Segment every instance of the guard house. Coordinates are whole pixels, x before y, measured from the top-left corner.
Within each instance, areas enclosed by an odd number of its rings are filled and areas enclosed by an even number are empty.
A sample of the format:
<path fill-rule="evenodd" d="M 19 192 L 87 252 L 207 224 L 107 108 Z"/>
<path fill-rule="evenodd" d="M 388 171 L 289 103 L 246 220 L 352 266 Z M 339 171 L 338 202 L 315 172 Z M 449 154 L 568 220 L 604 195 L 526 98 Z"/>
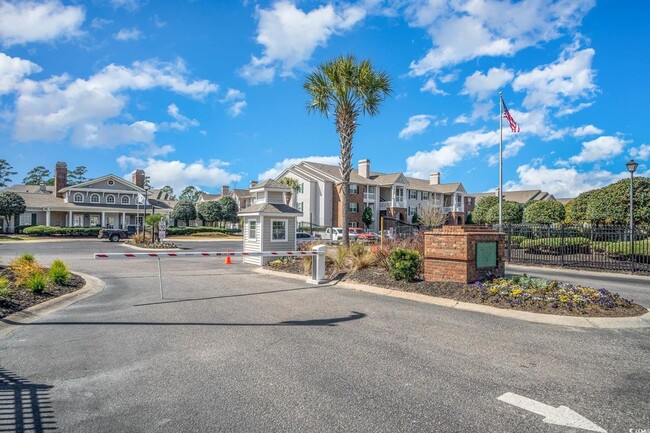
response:
<path fill-rule="evenodd" d="M 242 231 L 243 237 L 243 252 L 282 251 L 289 251 L 296 250 L 296 217 L 303 215 L 300 211 L 285 204 L 285 194 L 291 193 L 291 188 L 273 180 L 267 180 L 254 186 L 250 190 L 253 204 L 247 208 L 241 209 L 237 215 L 243 219 Z M 263 265 L 274 259 L 270 257 L 244 256 L 244 263 Z"/>

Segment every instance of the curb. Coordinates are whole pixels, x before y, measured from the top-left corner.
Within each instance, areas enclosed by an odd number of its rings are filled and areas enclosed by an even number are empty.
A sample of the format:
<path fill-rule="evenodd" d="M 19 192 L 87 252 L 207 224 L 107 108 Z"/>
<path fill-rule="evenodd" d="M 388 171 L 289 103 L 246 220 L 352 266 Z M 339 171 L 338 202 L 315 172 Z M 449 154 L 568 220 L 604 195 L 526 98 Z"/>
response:
<path fill-rule="evenodd" d="M 641 282 L 646 282 L 650 283 L 650 276 L 639 275 L 635 274 L 617 272 L 599 271 L 601 272 L 577 269 L 552 267 L 530 266 L 515 264 L 506 264 L 505 268 L 506 272 L 515 272 L 524 273 L 528 272 L 549 273 L 553 273 L 570 278 L 591 277 L 596 278 L 605 276 L 612 279 L 623 280 L 629 280 Z"/>
<path fill-rule="evenodd" d="M 72 272 L 84 278 L 86 283 L 81 289 L 35 305 L 26 309 L 19 311 L 0 319 L 0 338 L 4 337 L 16 329 L 22 324 L 30 323 L 40 319 L 51 313 L 62 309 L 102 291 L 105 287 L 105 282 L 96 277 L 79 272 Z M 17 325 L 6 323 L 6 321 L 18 323 Z"/>
<path fill-rule="evenodd" d="M 372 286 L 344 281 L 331 284 L 345 289 L 361 291 L 375 294 L 462 310 L 476 312 L 513 319 L 521 320 L 533 323 L 574 327 L 608 329 L 627 329 L 650 328 L 650 311 L 641 316 L 609 318 L 595 317 L 590 318 L 571 316 L 563 316 L 502 309 L 485 305 L 458 301 L 451 299 L 431 296 Z M 292 274 L 259 268 L 253 272 L 306 281 L 307 276 Z"/>

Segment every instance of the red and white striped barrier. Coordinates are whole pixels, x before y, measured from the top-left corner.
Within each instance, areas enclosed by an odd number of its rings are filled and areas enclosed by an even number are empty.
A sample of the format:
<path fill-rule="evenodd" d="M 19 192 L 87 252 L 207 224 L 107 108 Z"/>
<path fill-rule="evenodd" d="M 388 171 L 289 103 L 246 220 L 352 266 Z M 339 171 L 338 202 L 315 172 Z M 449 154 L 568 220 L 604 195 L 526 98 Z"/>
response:
<path fill-rule="evenodd" d="M 321 253 L 317 251 L 271 251 L 267 252 L 157 252 L 135 253 L 94 253 L 94 259 L 124 259 L 169 258 L 192 257 L 217 257 L 252 256 L 261 257 L 284 256 L 315 256 Z"/>

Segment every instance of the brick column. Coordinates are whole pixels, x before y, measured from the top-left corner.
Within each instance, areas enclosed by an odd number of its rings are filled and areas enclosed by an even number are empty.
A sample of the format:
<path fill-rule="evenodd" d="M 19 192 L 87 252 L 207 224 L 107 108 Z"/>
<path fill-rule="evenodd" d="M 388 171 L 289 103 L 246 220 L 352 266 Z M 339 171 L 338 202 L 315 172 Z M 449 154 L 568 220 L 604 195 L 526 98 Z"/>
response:
<path fill-rule="evenodd" d="M 471 282 L 482 279 L 490 275 L 503 276 L 505 271 L 504 267 L 505 247 L 505 235 L 491 229 L 471 226 L 443 226 L 442 228 L 425 233 L 425 249 L 424 272 L 426 281 L 440 281 Z M 496 242 L 496 266 L 488 268 L 477 268 L 476 246 L 480 242 Z"/>

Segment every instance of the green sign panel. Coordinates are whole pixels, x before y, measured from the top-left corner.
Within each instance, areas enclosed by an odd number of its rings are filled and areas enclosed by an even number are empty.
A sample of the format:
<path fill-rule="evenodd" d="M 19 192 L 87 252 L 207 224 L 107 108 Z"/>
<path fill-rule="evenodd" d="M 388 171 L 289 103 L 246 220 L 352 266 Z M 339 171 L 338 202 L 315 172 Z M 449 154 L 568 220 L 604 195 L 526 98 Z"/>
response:
<path fill-rule="evenodd" d="M 476 245 L 476 265 L 477 269 L 490 268 L 497 268 L 497 242 L 478 242 Z"/>

